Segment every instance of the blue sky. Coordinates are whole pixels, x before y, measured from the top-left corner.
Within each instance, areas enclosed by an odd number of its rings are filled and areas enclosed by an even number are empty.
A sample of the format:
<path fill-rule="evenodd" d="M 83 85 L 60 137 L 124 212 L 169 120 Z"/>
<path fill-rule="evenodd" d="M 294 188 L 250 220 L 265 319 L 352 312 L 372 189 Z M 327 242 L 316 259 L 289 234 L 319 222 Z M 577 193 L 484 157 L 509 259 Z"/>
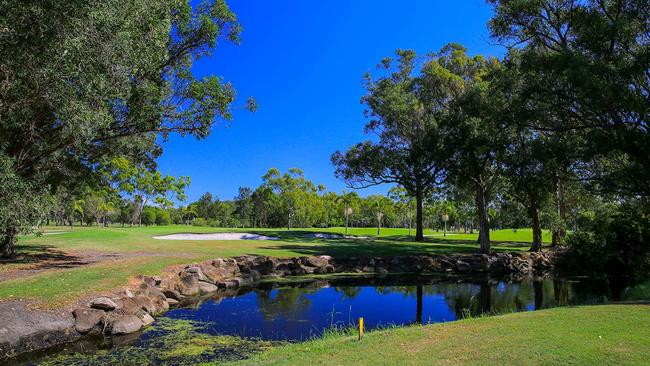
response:
<path fill-rule="evenodd" d="M 359 101 L 364 92 L 361 80 L 365 72 L 372 71 L 383 57 L 391 56 L 396 48 L 413 49 L 419 53 L 437 51 L 448 42 L 458 42 L 466 46 L 470 53 L 501 57 L 506 50 L 490 40 L 486 24 L 491 16 L 491 8 L 482 0 L 436 1 L 432 0 L 404 1 L 352 0 L 306 1 L 297 0 L 269 1 L 229 0 L 229 5 L 236 13 L 244 29 L 240 46 L 222 42 L 211 58 L 200 60 L 194 68 L 197 75 L 216 74 L 233 83 L 238 92 L 236 105 L 243 106 L 248 96 L 254 96 L 260 105 L 258 111 L 252 114 L 242 109 L 235 109 L 233 121 L 218 124 L 206 140 L 174 136 L 164 144 L 164 152 L 158 161 L 160 170 L 166 174 L 191 177 L 192 183 L 187 192 L 191 202 L 207 191 L 223 199 L 232 199 L 240 186 L 258 187 L 262 176 L 272 166 L 284 171 L 292 167 L 302 168 L 308 178 L 338 192 L 347 187 L 333 176 L 334 169 L 329 160 L 331 154 L 370 137 L 363 134 L 363 107 Z M 389 188 L 380 186 L 360 191 L 363 196 L 374 193 L 384 193 Z"/>

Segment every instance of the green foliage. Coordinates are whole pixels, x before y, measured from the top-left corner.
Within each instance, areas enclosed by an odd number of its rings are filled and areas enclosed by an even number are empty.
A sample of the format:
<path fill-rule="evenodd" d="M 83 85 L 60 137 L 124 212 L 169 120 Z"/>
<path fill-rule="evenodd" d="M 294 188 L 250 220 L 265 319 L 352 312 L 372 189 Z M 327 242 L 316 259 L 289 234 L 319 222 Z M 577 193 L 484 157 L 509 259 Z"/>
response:
<path fill-rule="evenodd" d="M 210 55 L 220 38 L 238 43 L 241 27 L 224 1 L 204 1 L 193 7 L 189 0 L 171 1 L 148 1 L 142 0 L 89 2 L 83 1 L 27 2 L 19 0 L 0 1 L 0 30 L 0 77 L 3 81 L 0 108 L 0 156 L 9 163 L 3 165 L 3 174 L 13 178 L 12 189 L 18 196 L 31 197 L 48 188 L 54 193 L 61 186 L 71 189 L 86 185 L 99 190 L 111 183 L 101 169 L 120 158 L 137 167 L 137 174 L 120 188 L 142 196 L 136 214 L 146 205 L 147 196 L 162 196 L 160 185 L 187 185 L 184 179 L 172 181 L 156 172 L 154 162 L 161 152 L 161 143 L 174 133 L 202 138 L 208 135 L 214 122 L 231 119 L 230 106 L 236 96 L 232 85 L 211 74 L 199 79 L 192 74 L 193 64 L 202 57 Z M 13 227 L 5 227 L 3 236 L 11 243 L 12 236 L 36 223 L 38 214 L 26 212 L 31 198 L 22 201 L 6 198 L 7 211 L 0 220 Z M 11 212 L 21 213 L 22 219 L 12 218 Z M 249 108 L 256 108 L 254 101 L 249 100 Z"/>
<path fill-rule="evenodd" d="M 650 216 L 644 214 L 641 208 L 627 205 L 619 208 L 612 212 L 599 212 L 589 225 L 569 234 L 566 240 L 567 250 L 567 255 L 563 256 L 563 267 L 567 270 L 574 272 L 581 272 L 598 276 L 609 275 L 630 275 L 637 280 L 647 278 L 650 274 L 650 248 L 648 244 L 650 240 Z"/>
<path fill-rule="evenodd" d="M 199 218 L 195 218 L 192 222 L 192 225 L 197 226 L 208 226 L 208 224 L 207 220 L 201 217 L 197 217 Z"/>
<path fill-rule="evenodd" d="M 43 223 L 48 209 L 47 192 L 42 188 L 37 187 L 31 182 L 17 175 L 15 171 L 15 164 L 13 159 L 7 157 L 0 152 L 0 257 L 4 258 L 14 256 L 16 235 L 33 232 L 35 227 Z"/>
<path fill-rule="evenodd" d="M 648 27 L 650 20 L 650 4 L 643 0 L 610 1 L 606 0 L 584 1 L 521 0 L 515 1 L 492 0 L 495 14 L 489 24 L 494 39 L 515 47 L 508 57 L 513 64 L 508 68 L 513 76 L 519 74 L 518 92 L 512 98 L 513 105 L 519 106 L 532 128 L 539 132 L 560 137 L 575 149 L 566 149 L 570 156 L 584 164 L 580 172 L 593 189 L 614 191 L 627 196 L 648 196 L 650 192 L 650 138 L 647 127 L 650 54 Z"/>
<path fill-rule="evenodd" d="M 173 222 L 172 221 L 170 213 L 166 210 L 162 209 L 158 209 L 156 213 L 156 225 L 169 225 Z"/>
<path fill-rule="evenodd" d="M 156 224 L 157 216 L 157 211 L 155 208 L 151 207 L 148 206 L 143 209 L 141 216 L 141 223 L 145 225 L 151 225 Z"/>

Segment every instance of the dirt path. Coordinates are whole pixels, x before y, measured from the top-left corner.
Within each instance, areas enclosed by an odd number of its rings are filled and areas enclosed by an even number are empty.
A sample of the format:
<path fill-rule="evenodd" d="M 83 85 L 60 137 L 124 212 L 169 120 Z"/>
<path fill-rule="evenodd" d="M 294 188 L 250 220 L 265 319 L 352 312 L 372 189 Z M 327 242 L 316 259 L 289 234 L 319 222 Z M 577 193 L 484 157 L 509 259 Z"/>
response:
<path fill-rule="evenodd" d="M 89 251 L 62 251 L 49 248 L 44 248 L 44 252 L 33 254 L 23 254 L 10 261 L 0 261 L 0 282 L 18 278 L 24 278 L 46 272 L 80 267 L 88 265 L 131 258 L 142 257 L 165 257 L 170 255 L 168 254 L 137 252 L 119 253 L 111 252 Z M 173 257 L 189 257 L 190 255 L 186 253 L 174 253 Z"/>

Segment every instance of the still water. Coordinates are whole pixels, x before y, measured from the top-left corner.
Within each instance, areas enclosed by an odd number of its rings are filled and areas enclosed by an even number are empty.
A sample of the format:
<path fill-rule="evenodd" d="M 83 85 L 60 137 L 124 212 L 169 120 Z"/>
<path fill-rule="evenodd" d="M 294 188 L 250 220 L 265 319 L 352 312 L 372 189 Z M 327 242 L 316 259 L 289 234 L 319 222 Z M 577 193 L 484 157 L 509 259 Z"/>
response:
<path fill-rule="evenodd" d="M 20 364 L 35 365 L 89 365 L 101 363 L 115 364 L 188 365 L 201 361 L 225 361 L 242 358 L 278 342 L 299 341 L 322 335 L 327 329 L 353 326 L 362 316 L 367 330 L 420 323 L 448 322 L 467 317 L 536 310 L 550 307 L 601 303 L 618 299 L 620 292 L 614 284 L 577 279 L 546 278 L 515 281 L 504 279 L 465 277 L 356 277 L 292 284 L 266 284 L 253 289 L 226 290 L 188 302 L 159 318 L 153 326 L 141 333 L 118 338 L 103 338 L 81 342 L 20 361 Z M 197 344 L 203 345 L 201 349 L 196 349 Z"/>
<path fill-rule="evenodd" d="M 367 330 L 391 326 L 418 323 L 435 323 L 451 321 L 472 316 L 499 314 L 521 311 L 528 311 L 559 306 L 602 303 L 612 296 L 612 292 L 600 286 L 578 280 L 553 279 L 514 281 L 462 278 L 375 278 L 371 279 L 343 279 L 305 284 L 284 285 L 280 287 L 268 286 L 228 295 L 222 293 L 205 300 L 191 308 L 174 309 L 166 314 L 167 318 L 192 320 L 211 325 L 207 330 L 211 333 L 275 340 L 298 341 L 321 335 L 326 328 L 355 325 L 358 318 L 363 317 Z"/>

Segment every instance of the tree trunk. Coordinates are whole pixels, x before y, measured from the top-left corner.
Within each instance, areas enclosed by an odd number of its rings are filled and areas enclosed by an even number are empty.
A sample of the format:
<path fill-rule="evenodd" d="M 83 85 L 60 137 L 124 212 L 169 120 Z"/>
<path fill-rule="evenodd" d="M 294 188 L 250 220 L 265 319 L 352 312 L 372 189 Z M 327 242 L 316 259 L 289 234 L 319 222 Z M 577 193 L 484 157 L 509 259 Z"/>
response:
<path fill-rule="evenodd" d="M 9 227 L 4 229 L 3 238 L 0 244 L 0 258 L 12 258 L 16 255 L 15 246 L 17 230 L 13 227 Z"/>
<path fill-rule="evenodd" d="M 423 194 L 420 190 L 416 194 L 416 234 L 415 241 L 424 241 L 423 230 Z"/>
<path fill-rule="evenodd" d="M 481 253 L 489 254 L 491 252 L 491 248 L 489 228 L 489 221 L 487 207 L 487 200 L 485 187 L 481 185 L 477 185 L 476 200 L 477 211 L 478 215 L 479 227 L 478 241 L 480 245 L 480 249 Z"/>
<path fill-rule="evenodd" d="M 565 222 L 566 218 L 566 212 L 564 202 L 564 188 L 560 178 L 560 175 L 556 173 L 555 177 L 555 181 L 556 195 L 555 200 L 559 224 L 553 231 L 552 236 L 552 241 L 551 246 L 555 247 L 556 246 L 562 243 L 563 239 L 566 234 L 563 226 Z"/>
<path fill-rule="evenodd" d="M 536 203 L 531 203 L 529 209 L 529 214 L 532 224 L 533 238 L 530 250 L 532 252 L 537 252 L 541 251 L 542 243 L 542 233 L 541 226 L 539 218 L 539 214 Z"/>
<path fill-rule="evenodd" d="M 349 217 L 348 209 L 346 206 L 345 219 L 345 234 L 347 235 L 348 233 Z"/>

